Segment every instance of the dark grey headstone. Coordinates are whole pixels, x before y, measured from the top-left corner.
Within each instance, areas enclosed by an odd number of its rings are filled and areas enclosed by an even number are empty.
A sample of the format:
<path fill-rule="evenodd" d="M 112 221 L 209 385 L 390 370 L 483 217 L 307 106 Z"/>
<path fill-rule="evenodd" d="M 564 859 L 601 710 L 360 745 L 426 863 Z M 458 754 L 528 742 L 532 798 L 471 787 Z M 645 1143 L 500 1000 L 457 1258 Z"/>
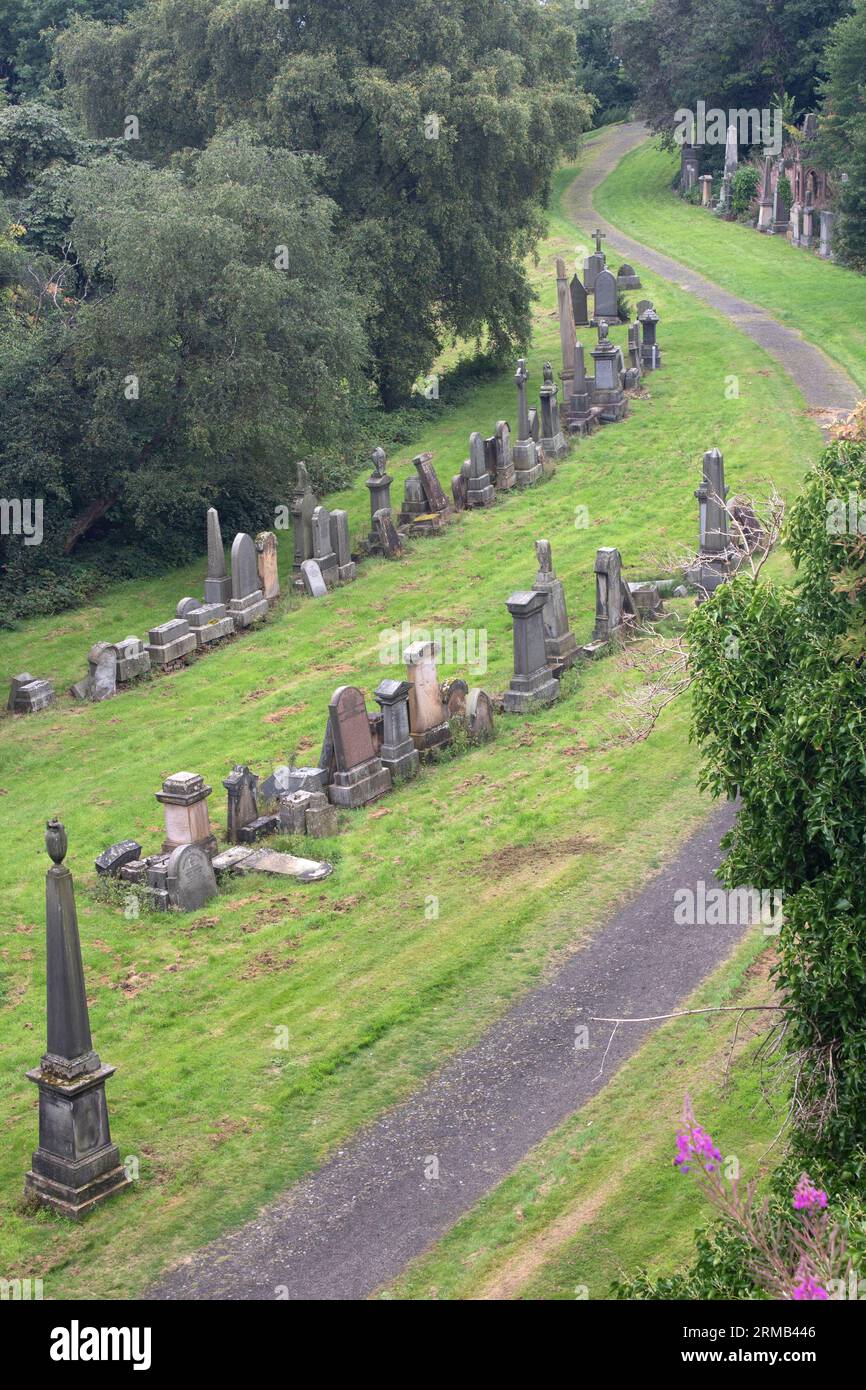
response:
<path fill-rule="evenodd" d="M 187 844 L 178 847 L 169 854 L 166 869 L 166 878 L 169 901 L 181 911 L 192 911 L 201 907 L 217 893 L 215 876 L 210 858 L 201 845 Z"/>
<path fill-rule="evenodd" d="M 130 839 L 114 844 L 105 849 L 95 860 L 95 867 L 98 874 L 112 876 L 119 873 L 124 866 L 140 858 L 142 847 L 138 842 Z"/>

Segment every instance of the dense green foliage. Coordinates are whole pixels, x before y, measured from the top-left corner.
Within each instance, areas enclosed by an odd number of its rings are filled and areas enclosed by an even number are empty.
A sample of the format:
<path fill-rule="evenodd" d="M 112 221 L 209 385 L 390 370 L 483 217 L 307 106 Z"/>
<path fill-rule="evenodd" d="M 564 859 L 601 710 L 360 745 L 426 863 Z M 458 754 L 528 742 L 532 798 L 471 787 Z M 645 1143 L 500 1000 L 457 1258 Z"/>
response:
<path fill-rule="evenodd" d="M 832 33 L 826 56 L 828 75 L 823 87 L 823 104 L 820 130 L 823 155 L 839 177 L 841 219 L 835 237 L 834 249 L 850 263 L 862 270 L 866 269 L 866 88 L 863 83 L 866 72 L 866 0 L 857 0 L 855 12 L 841 22 Z"/>
<path fill-rule="evenodd" d="M 130 142 L 135 156 L 160 164 L 179 149 L 197 148 L 240 119 L 249 121 L 269 144 L 318 155 L 320 186 L 339 208 L 339 230 L 358 289 L 363 289 L 376 379 L 388 403 L 403 397 L 431 361 L 447 333 L 467 338 L 486 332 L 492 345 L 505 350 L 527 339 L 530 301 L 523 261 L 542 231 L 541 212 L 557 157 L 587 125 L 592 105 L 576 91 L 574 31 L 532 0 L 388 0 L 380 4 L 322 0 L 313 8 L 293 0 L 280 10 L 253 0 L 152 0 L 115 29 L 82 20 L 59 37 L 55 50 L 67 97 L 93 136 L 118 137 L 131 113 L 138 117 L 140 138 Z"/>
<path fill-rule="evenodd" d="M 85 17 L 111 24 L 120 23 L 140 0 L 0 0 L 0 84 L 5 82 L 7 91 L 17 99 L 35 96 L 48 84 L 52 41 L 54 35 L 76 17 Z"/>
<path fill-rule="evenodd" d="M 731 207 L 733 212 L 739 216 L 744 216 L 749 213 L 753 201 L 757 195 L 760 178 L 759 170 L 753 165 L 746 165 L 737 169 L 731 181 Z"/>
<path fill-rule="evenodd" d="M 743 577 L 721 587 L 690 621 L 689 635 L 694 674 L 694 732 L 704 758 L 703 783 L 714 795 L 741 796 L 742 810 L 728 840 L 724 874 L 730 886 L 747 885 L 784 895 L 784 919 L 779 938 L 778 984 L 786 1000 L 788 1050 L 801 1058 L 798 1086 L 798 1138 L 804 1152 L 833 1159 L 849 1179 L 861 1171 L 866 1121 L 866 892 L 862 871 L 866 801 L 866 598 L 863 579 L 866 539 L 848 513 L 866 493 L 866 445 L 841 439 L 826 450 L 790 513 L 786 537 L 799 572 L 793 591 Z"/>
<path fill-rule="evenodd" d="M 627 10 L 618 37 L 627 75 L 636 87 L 636 110 L 657 132 L 672 137 L 675 111 L 682 108 L 694 111 L 700 99 L 710 108 L 734 109 L 771 108 L 775 94 L 785 91 L 799 110 L 813 109 L 823 50 L 831 26 L 851 9 L 851 0 L 745 0 L 654 0 Z"/>

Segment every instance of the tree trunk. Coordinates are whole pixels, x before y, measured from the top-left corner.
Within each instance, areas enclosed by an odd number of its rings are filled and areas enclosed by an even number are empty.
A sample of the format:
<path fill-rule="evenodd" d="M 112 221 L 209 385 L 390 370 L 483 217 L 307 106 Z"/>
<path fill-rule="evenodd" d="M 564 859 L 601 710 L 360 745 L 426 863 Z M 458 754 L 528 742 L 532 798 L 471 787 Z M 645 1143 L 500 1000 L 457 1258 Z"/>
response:
<path fill-rule="evenodd" d="M 120 495 L 120 489 L 116 489 L 106 496 L 90 504 L 75 520 L 66 537 L 63 548 L 63 554 L 67 556 L 74 548 L 78 542 L 118 499 Z"/>

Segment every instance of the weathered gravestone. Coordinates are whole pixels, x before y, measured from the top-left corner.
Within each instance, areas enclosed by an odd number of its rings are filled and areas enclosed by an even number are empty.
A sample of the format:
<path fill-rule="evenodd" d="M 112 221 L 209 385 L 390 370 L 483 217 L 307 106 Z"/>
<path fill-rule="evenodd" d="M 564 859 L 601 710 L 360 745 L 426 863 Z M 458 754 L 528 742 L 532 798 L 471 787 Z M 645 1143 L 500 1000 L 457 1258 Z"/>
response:
<path fill-rule="evenodd" d="M 730 540 L 726 500 L 729 490 L 725 484 L 724 459 L 720 451 L 715 447 L 704 454 L 702 480 L 694 495 L 699 503 L 699 543 L 697 561 L 685 571 L 688 582 L 709 594 L 729 577 L 739 558 Z"/>
<path fill-rule="evenodd" d="M 98 642 L 91 647 L 88 657 L 90 691 L 89 698 L 96 703 L 115 695 L 117 680 L 117 651 L 113 644 L 105 642 Z"/>
<path fill-rule="evenodd" d="M 318 503 L 311 487 L 305 462 L 299 461 L 296 466 L 296 483 L 291 504 L 291 511 L 293 526 L 293 575 L 296 581 L 300 582 L 301 567 L 304 561 L 313 558 L 312 523 L 312 514 Z"/>
<path fill-rule="evenodd" d="M 409 686 L 409 723 L 413 742 L 419 753 L 424 754 L 434 748 L 448 744 L 452 739 L 447 712 L 442 701 L 436 664 L 439 653 L 436 642 L 431 641 L 418 641 L 406 647 L 404 654 L 407 666 L 407 678 Z"/>
<path fill-rule="evenodd" d="M 569 396 L 572 388 L 574 368 L 575 319 L 564 259 L 560 257 L 556 260 L 557 303 L 562 363 L 562 378 L 566 400 Z"/>
<path fill-rule="evenodd" d="M 133 635 L 125 638 L 120 642 L 116 644 L 117 658 L 117 680 L 118 684 L 129 682 L 149 672 L 151 664 L 150 655 L 139 638 Z"/>
<path fill-rule="evenodd" d="M 428 512 L 436 515 L 445 516 L 451 511 L 451 506 L 442 488 L 432 463 L 433 453 L 426 452 L 413 457 L 413 462 L 426 499 Z"/>
<path fill-rule="evenodd" d="M 199 909 L 217 893 L 215 874 L 209 856 L 199 845 L 189 844 L 180 846 L 169 855 L 166 870 L 167 891 L 170 904 L 182 911 L 193 911 Z"/>
<path fill-rule="evenodd" d="M 505 712 L 522 714 L 535 707 L 553 703 L 559 696 L 559 681 L 551 675 L 546 659 L 543 613 L 546 595 L 533 591 L 518 591 L 506 601 L 513 620 L 514 674 L 504 697 Z"/>
<path fill-rule="evenodd" d="M 473 431 L 470 436 L 470 466 L 467 490 L 467 506 L 471 508 L 491 506 L 495 499 L 495 492 L 486 469 L 485 462 L 484 440 L 479 432 Z"/>
<path fill-rule="evenodd" d="M 95 859 L 95 867 L 98 875 L 112 877 L 119 874 L 121 869 L 127 864 L 140 859 L 142 847 L 137 841 L 129 839 L 110 845 Z"/>
<path fill-rule="evenodd" d="M 644 371 L 651 371 L 661 367 L 661 357 L 657 342 L 657 326 L 660 318 L 651 305 L 640 313 L 638 319 L 641 329 L 641 364 Z"/>
<path fill-rule="evenodd" d="M 225 605 L 220 603 L 202 605 L 188 612 L 188 622 L 198 648 L 200 650 L 233 634 L 235 630 L 234 620 L 226 611 Z"/>
<path fill-rule="evenodd" d="M 470 741 L 474 743 L 482 743 L 494 735 L 494 714 L 492 701 L 487 692 L 480 688 L 471 688 L 466 696 L 465 721 Z"/>
<path fill-rule="evenodd" d="M 226 837 L 229 843 L 237 843 L 240 837 L 240 830 L 257 819 L 259 815 L 257 792 L 258 778 L 247 765 L 237 765 L 222 782 L 227 791 L 227 820 Z"/>
<path fill-rule="evenodd" d="M 120 1161 L 119 1150 L 111 1140 L 104 1086 L 116 1069 L 102 1063 L 92 1043 L 72 876 L 63 863 L 67 850 L 67 838 L 62 822 L 48 821 L 45 839 L 52 866 L 46 877 L 46 905 L 47 1049 L 38 1066 L 25 1074 L 39 1089 L 39 1142 L 25 1180 L 25 1193 L 62 1215 L 76 1220 L 128 1185 L 130 1180 Z"/>
<path fill-rule="evenodd" d="M 331 539 L 330 515 L 325 507 L 319 506 L 314 509 L 312 521 L 313 533 L 313 557 L 318 564 L 324 581 L 329 589 L 338 582 L 338 561 Z"/>
<path fill-rule="evenodd" d="M 577 642 L 569 626 L 563 583 L 557 577 L 554 570 L 550 543 L 546 540 L 538 540 L 535 544 L 536 554 L 539 566 L 534 585 L 534 591 L 545 595 L 543 618 L 546 658 L 552 669 L 567 668 L 573 664 L 578 654 Z"/>
<path fill-rule="evenodd" d="M 593 392 L 594 404 L 599 407 L 601 420 L 607 422 L 617 422 L 623 419 L 628 409 L 620 375 L 621 352 L 608 338 L 608 323 L 602 319 L 598 327 L 599 339 L 592 351 L 595 367 L 595 376 Z"/>
<path fill-rule="evenodd" d="M 622 565 L 620 553 L 615 547 L 602 547 L 597 550 L 595 565 L 596 593 L 596 616 L 592 642 L 582 649 L 587 656 L 596 656 L 611 642 L 621 640 L 625 634 L 625 619 L 634 617 L 635 609 L 629 590 L 623 582 L 621 573 Z"/>
<path fill-rule="evenodd" d="M 377 799 L 391 790 L 392 782 L 391 775 L 374 753 L 364 696 L 357 687 L 341 686 L 335 692 L 329 704 L 329 726 L 333 740 L 335 770 L 327 791 L 331 802 L 342 807 L 357 808 Z"/>
<path fill-rule="evenodd" d="M 374 692 L 374 697 L 383 713 L 383 737 L 379 755 L 383 766 L 389 771 L 394 781 L 407 780 L 415 776 L 419 769 L 419 756 L 410 733 L 409 718 L 409 682 L 384 678 Z"/>
<path fill-rule="evenodd" d="M 537 446 L 531 434 L 530 417 L 526 394 L 527 373 L 525 359 L 519 359 L 515 379 L 518 395 L 518 438 L 513 447 L 513 456 L 517 486 L 524 489 L 534 483 L 541 477 L 543 469 Z"/>
<path fill-rule="evenodd" d="M 165 823 L 165 838 L 162 845 L 163 853 L 168 854 L 180 845 L 191 843 L 199 844 L 210 855 L 216 853 L 217 846 L 209 821 L 207 802 L 212 790 L 199 774 L 182 771 L 168 777 L 164 782 L 161 791 L 155 794 L 157 800 L 163 804 Z"/>
<path fill-rule="evenodd" d="M 341 584 L 353 581 L 356 577 L 357 570 L 351 556 L 348 512 L 339 508 L 330 513 L 331 546 L 337 558 L 338 568 L 338 579 Z"/>
<path fill-rule="evenodd" d="M 496 454 L 495 486 L 498 491 L 508 491 L 514 488 L 516 484 L 516 476 L 512 450 L 510 428 L 507 422 L 503 420 L 497 423 L 495 434 Z"/>
<path fill-rule="evenodd" d="M 623 290 L 638 289 L 642 287 L 641 282 L 633 267 L 628 263 L 623 263 L 618 270 L 616 278 L 617 288 L 618 292 Z"/>
<path fill-rule="evenodd" d="M 604 270 L 598 275 L 595 285 L 593 323 L 596 327 L 603 319 L 609 324 L 616 324 L 620 322 L 618 311 L 618 295 L 616 278 L 610 271 Z"/>
<path fill-rule="evenodd" d="M 226 571 L 225 556 L 218 513 L 215 508 L 210 508 L 207 513 L 207 575 L 204 586 L 205 602 L 228 605 L 231 597 L 231 580 Z"/>
<path fill-rule="evenodd" d="M 385 510 L 390 514 L 391 508 L 390 488 L 393 480 L 387 472 L 387 459 L 384 449 L 379 446 L 372 451 L 373 471 L 365 484 L 370 493 L 371 527 L 369 538 L 370 547 L 376 552 L 380 544 L 380 539 L 376 525 L 376 513 Z"/>
<path fill-rule="evenodd" d="M 373 532 L 377 543 L 376 547 L 381 554 L 388 558 L 398 558 L 402 553 L 402 542 L 393 523 L 390 510 L 382 508 L 376 512 L 373 519 Z"/>
<path fill-rule="evenodd" d="M 569 288 L 572 306 L 572 313 L 575 326 L 589 326 L 588 305 L 588 290 L 575 272 L 571 280 Z"/>
<path fill-rule="evenodd" d="M 175 619 L 149 630 L 148 637 L 147 650 L 152 666 L 163 668 L 176 662 L 184 660 L 196 647 L 196 640 L 190 629 L 188 621 L 184 619 Z"/>
<path fill-rule="evenodd" d="M 541 444 L 546 456 L 554 458 L 566 456 L 570 448 L 561 428 L 559 406 L 557 396 L 557 388 L 553 378 L 553 370 L 550 362 L 545 362 L 543 369 L 543 383 L 540 389 L 541 423 Z"/>
<path fill-rule="evenodd" d="M 255 545 L 259 585 L 269 606 L 273 606 L 281 594 L 278 567 L 278 539 L 273 531 L 262 531 L 255 536 Z"/>
<path fill-rule="evenodd" d="M 328 591 L 320 568 L 316 560 L 310 559 L 301 563 L 301 575 L 304 588 L 308 596 L 315 598 L 326 597 Z"/>
<path fill-rule="evenodd" d="M 442 682 L 440 686 L 441 698 L 449 721 L 454 719 L 465 720 L 466 701 L 469 691 L 467 682 L 462 677 L 452 677 Z"/>
<path fill-rule="evenodd" d="M 189 614 L 202 606 L 202 600 L 189 596 L 185 596 L 178 601 L 176 608 L 176 617 L 180 619 L 188 619 Z"/>
<path fill-rule="evenodd" d="M 268 605 L 260 586 L 254 541 L 247 533 L 238 533 L 233 541 L 231 555 L 232 598 L 229 605 L 229 611 L 236 627 L 244 628 L 267 617 Z"/>
<path fill-rule="evenodd" d="M 401 526 L 413 526 L 418 519 L 428 516 L 428 504 L 420 478 L 410 474 L 404 481 L 404 490 L 403 505 L 398 519 Z"/>
<path fill-rule="evenodd" d="M 8 711 L 16 714 L 31 713 L 48 707 L 54 700 L 54 690 L 50 681 L 35 678 L 28 673 L 22 673 L 12 678 L 7 706 Z"/>

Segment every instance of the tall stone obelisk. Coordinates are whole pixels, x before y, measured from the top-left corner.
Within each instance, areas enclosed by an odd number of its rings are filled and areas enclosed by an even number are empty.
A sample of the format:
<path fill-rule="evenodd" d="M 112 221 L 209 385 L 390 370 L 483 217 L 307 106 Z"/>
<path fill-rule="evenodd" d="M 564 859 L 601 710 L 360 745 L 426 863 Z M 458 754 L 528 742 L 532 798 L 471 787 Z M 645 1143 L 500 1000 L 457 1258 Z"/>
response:
<path fill-rule="evenodd" d="M 39 1066 L 26 1074 L 39 1088 L 39 1144 L 25 1179 L 25 1191 L 60 1213 L 76 1220 L 131 1181 L 119 1161 L 119 1150 L 111 1141 L 104 1085 L 116 1068 L 102 1064 L 92 1045 L 72 876 L 63 863 L 67 850 L 66 831 L 59 821 L 47 822 L 45 844 L 53 863 L 46 878 L 47 1048 Z"/>

